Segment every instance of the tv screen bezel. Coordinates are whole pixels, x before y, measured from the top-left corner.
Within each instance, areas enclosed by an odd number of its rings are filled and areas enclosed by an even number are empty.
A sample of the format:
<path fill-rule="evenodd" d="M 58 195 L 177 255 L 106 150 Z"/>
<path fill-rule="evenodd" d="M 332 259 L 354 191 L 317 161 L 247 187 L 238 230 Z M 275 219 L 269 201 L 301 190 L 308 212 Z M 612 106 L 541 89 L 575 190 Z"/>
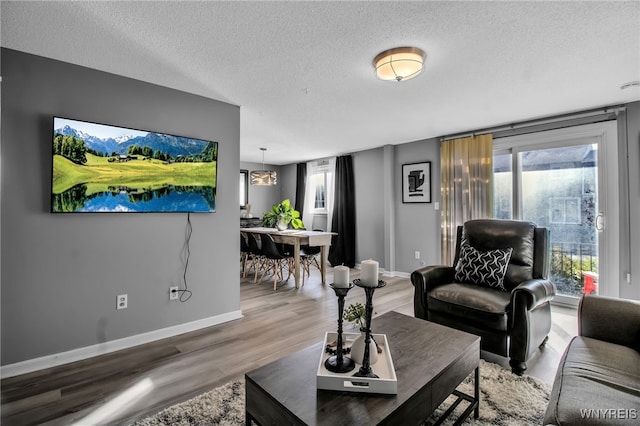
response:
<path fill-rule="evenodd" d="M 52 115 L 51 124 L 51 137 L 50 141 L 51 157 L 50 200 L 50 212 L 53 214 L 77 214 L 106 213 L 110 214 L 117 213 L 215 213 L 217 209 L 217 176 L 219 154 L 218 150 L 220 145 L 218 141 L 213 139 L 205 139 L 174 134 L 175 133 L 160 132 L 152 130 L 146 130 L 134 127 L 110 124 L 96 121 L 65 117 L 61 115 Z M 56 210 L 54 200 L 56 194 L 54 192 L 54 160 L 55 156 L 54 151 L 54 140 L 58 126 L 56 124 L 56 120 L 63 120 L 81 123 L 91 125 L 104 126 L 124 131 L 128 131 L 134 133 L 138 132 L 163 136 L 167 136 L 175 138 L 188 139 L 205 143 L 213 143 L 215 151 L 215 160 L 213 195 L 212 194 L 213 208 L 209 204 L 209 209 L 194 209 L 190 208 L 180 209 L 170 209 L 164 210 L 160 209 L 144 210 L 111 210 L 107 209 L 101 210 L 82 210 L 64 211 Z"/>

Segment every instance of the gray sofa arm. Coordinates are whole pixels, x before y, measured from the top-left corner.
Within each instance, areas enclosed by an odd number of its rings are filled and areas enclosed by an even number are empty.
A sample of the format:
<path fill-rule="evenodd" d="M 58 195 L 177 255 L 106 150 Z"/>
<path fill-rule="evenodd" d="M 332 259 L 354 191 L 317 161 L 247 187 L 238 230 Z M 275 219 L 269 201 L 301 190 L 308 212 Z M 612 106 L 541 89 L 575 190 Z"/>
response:
<path fill-rule="evenodd" d="M 432 266 L 427 266 L 413 271 L 411 275 L 411 281 L 414 287 L 414 317 L 427 320 L 427 292 L 432 289 L 440 285 L 453 282 L 454 281 L 455 269 L 452 267 L 441 265 L 436 265 Z"/>
<path fill-rule="evenodd" d="M 629 347 L 640 351 L 640 302 L 624 299 L 620 299 L 596 295 L 585 295 L 581 298 L 578 310 L 578 331 L 579 335 Z"/>

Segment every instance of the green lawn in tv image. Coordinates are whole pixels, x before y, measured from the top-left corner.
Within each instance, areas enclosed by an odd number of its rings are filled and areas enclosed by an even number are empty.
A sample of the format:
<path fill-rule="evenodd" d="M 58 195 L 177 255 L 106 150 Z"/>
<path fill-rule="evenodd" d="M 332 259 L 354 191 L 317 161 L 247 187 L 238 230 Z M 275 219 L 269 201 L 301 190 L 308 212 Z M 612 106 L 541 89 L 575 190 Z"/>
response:
<path fill-rule="evenodd" d="M 175 137 L 162 134 L 145 133 L 145 137 L 129 138 L 133 143 L 108 146 L 109 150 L 118 147 L 110 153 L 100 145 L 96 145 L 96 138 L 76 129 L 81 126 L 59 128 L 56 122 L 53 141 L 52 212 L 215 212 L 217 153 L 217 142 Z M 93 149 L 84 141 L 93 138 Z M 155 147 L 143 146 L 146 141 Z M 157 147 L 165 147 L 166 152 Z M 163 145 L 157 139 L 162 139 Z"/>

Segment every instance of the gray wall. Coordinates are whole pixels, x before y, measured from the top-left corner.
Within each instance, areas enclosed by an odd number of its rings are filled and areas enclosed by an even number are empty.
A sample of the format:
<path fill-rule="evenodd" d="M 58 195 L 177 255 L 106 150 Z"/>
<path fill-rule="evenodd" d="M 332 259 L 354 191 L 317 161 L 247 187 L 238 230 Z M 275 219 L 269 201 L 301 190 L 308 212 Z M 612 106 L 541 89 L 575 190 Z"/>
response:
<path fill-rule="evenodd" d="M 382 148 L 353 153 L 353 164 L 355 185 L 356 203 L 356 262 L 369 259 L 377 260 L 382 268 L 389 271 L 389 266 L 385 261 L 385 232 L 384 209 L 392 200 L 387 199 L 384 190 L 383 158 L 384 154 Z"/>
<path fill-rule="evenodd" d="M 423 265 L 435 264 L 439 263 L 440 213 L 436 211 L 434 202 L 439 202 L 439 142 L 435 139 L 431 139 L 359 152 L 353 154 L 356 189 L 356 236 L 357 240 L 356 257 L 358 262 L 367 259 L 377 260 L 382 268 L 389 272 L 409 273 Z M 402 164 L 432 161 L 432 203 L 406 204 L 402 203 Z M 420 251 L 420 259 L 415 259 L 415 251 Z"/>
<path fill-rule="evenodd" d="M 279 202 L 285 199 L 289 199 L 293 205 L 295 205 L 296 199 L 297 166 L 294 163 L 293 165 L 283 166 L 279 168 L 280 172 L 281 180 L 279 179 L 278 185 L 280 188 L 280 199 L 273 202 Z"/>
<path fill-rule="evenodd" d="M 239 247 L 238 226 L 239 107 L 143 82 L 2 48 L 2 97 L 1 264 L 1 327 L 2 365 L 72 350 L 239 310 L 239 276 L 237 267 Z M 187 220 L 187 214 L 50 214 L 52 119 L 53 115 L 219 141 L 217 201 L 215 214 L 191 214 L 193 230 L 187 282 L 194 295 L 185 303 L 168 301 L 168 287 L 181 283 L 184 265 L 183 254 Z M 116 294 L 128 293 L 129 309 L 116 311 Z"/>
<path fill-rule="evenodd" d="M 396 209 L 396 271 L 409 273 L 422 266 L 427 265 L 440 264 L 440 210 L 435 209 L 435 203 L 440 203 L 440 142 L 436 139 L 430 139 L 397 146 L 395 163 L 396 191 L 397 197 L 395 201 Z M 432 203 L 402 203 L 402 164 L 431 161 L 431 187 Z M 415 259 L 415 251 L 420 251 L 420 259 Z"/>

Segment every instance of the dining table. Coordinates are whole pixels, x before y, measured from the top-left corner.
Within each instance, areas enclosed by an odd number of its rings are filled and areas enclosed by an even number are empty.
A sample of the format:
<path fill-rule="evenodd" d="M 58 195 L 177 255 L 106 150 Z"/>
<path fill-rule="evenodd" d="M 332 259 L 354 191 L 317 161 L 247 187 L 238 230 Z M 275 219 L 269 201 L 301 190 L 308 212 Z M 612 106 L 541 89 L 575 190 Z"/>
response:
<path fill-rule="evenodd" d="M 288 229 L 280 231 L 275 228 L 261 227 L 249 227 L 247 228 L 241 228 L 240 233 L 250 232 L 254 234 L 269 234 L 276 243 L 288 244 L 293 246 L 294 250 L 294 279 L 296 288 L 300 288 L 300 247 L 305 245 L 312 246 L 318 246 L 321 248 L 320 255 L 320 264 L 321 280 L 322 284 L 326 284 L 327 252 L 328 248 L 331 244 L 332 237 L 338 233 L 332 232 L 317 231 L 294 229 Z"/>

